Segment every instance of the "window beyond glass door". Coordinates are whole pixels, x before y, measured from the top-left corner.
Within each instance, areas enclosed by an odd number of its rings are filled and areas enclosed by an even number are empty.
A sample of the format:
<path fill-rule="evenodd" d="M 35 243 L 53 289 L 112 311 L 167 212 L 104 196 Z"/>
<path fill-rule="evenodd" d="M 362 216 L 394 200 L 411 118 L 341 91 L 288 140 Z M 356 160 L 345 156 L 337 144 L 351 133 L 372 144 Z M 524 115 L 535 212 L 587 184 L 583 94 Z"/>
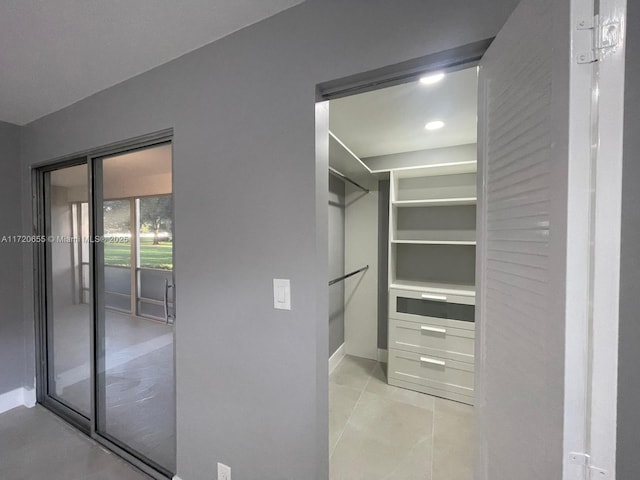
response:
<path fill-rule="evenodd" d="M 166 290 L 165 285 L 171 285 L 173 276 L 173 200 L 172 195 L 154 195 L 136 199 L 136 211 L 139 236 L 137 262 L 137 311 L 140 316 L 164 320 L 172 323 L 173 319 L 164 317 L 170 312 L 165 311 L 165 307 L 172 312 L 174 308 L 173 301 L 173 289 Z"/>
<path fill-rule="evenodd" d="M 102 210 L 105 240 L 104 245 L 104 275 L 105 303 L 108 308 L 131 314 L 131 268 L 132 262 L 131 225 L 132 221 L 131 216 L 133 210 L 129 199 L 122 200 L 104 200 Z"/>

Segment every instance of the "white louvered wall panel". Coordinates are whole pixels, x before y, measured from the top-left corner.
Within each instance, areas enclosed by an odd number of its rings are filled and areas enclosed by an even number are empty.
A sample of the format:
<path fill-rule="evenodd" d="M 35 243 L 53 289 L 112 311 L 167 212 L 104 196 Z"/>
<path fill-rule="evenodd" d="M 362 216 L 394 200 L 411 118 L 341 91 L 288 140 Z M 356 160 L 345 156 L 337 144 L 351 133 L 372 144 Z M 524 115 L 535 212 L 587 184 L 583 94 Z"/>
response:
<path fill-rule="evenodd" d="M 482 234 L 479 239 L 479 319 L 478 323 L 480 360 L 482 364 L 478 404 L 483 437 L 482 468 L 486 479 L 550 480 L 558 477 L 562 453 L 562 402 L 562 382 L 563 365 L 557 363 L 562 351 L 557 336 L 563 337 L 563 326 L 557 324 L 557 316 L 550 295 L 551 256 L 550 239 L 554 234 L 551 211 L 554 200 L 552 152 L 552 25 L 548 2 L 526 1 L 519 6 L 482 61 L 480 78 L 481 112 L 482 158 L 479 208 Z"/>

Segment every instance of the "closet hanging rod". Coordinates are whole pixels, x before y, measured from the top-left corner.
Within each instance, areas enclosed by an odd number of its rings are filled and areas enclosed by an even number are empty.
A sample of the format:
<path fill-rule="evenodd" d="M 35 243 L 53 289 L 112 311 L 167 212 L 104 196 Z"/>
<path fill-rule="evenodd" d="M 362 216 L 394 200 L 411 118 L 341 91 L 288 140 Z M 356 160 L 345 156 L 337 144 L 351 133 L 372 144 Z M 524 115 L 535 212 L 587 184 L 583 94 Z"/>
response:
<path fill-rule="evenodd" d="M 366 265 L 366 266 L 347 274 L 332 280 L 328 282 L 329 287 L 330 286 L 334 284 L 344 280 L 361 272 L 368 270 L 369 266 L 370 265 Z"/>
<path fill-rule="evenodd" d="M 370 191 L 370 190 L 362 186 L 341 173 L 335 169 L 331 167 L 328 167 L 330 173 L 339 178 L 352 184 L 367 193 L 371 192 Z"/>

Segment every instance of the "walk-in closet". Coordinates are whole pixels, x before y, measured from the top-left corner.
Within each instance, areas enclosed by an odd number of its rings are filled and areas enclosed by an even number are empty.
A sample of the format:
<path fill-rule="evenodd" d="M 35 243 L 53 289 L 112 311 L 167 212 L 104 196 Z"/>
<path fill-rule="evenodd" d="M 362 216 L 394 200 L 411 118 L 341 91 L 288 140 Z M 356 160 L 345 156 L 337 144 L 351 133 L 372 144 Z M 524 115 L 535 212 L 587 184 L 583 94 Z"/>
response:
<path fill-rule="evenodd" d="M 474 385 L 477 127 L 477 67 L 469 67 L 429 72 L 410 81 L 332 99 L 329 103 L 329 351 L 329 387 L 331 479 L 472 480 Z"/>

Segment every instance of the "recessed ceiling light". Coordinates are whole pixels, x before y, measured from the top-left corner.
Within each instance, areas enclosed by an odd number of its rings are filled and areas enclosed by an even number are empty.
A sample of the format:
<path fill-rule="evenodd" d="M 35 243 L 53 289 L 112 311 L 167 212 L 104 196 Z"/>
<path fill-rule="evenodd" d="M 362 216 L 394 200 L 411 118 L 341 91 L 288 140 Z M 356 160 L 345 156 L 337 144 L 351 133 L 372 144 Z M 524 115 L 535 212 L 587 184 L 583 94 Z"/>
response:
<path fill-rule="evenodd" d="M 445 74 L 443 73 L 438 73 L 426 76 L 420 78 L 420 83 L 424 85 L 431 85 L 439 82 L 444 78 Z"/>
<path fill-rule="evenodd" d="M 425 127 L 426 130 L 436 130 L 442 128 L 446 124 L 442 121 L 438 120 L 436 121 L 432 121 L 426 124 Z"/>

